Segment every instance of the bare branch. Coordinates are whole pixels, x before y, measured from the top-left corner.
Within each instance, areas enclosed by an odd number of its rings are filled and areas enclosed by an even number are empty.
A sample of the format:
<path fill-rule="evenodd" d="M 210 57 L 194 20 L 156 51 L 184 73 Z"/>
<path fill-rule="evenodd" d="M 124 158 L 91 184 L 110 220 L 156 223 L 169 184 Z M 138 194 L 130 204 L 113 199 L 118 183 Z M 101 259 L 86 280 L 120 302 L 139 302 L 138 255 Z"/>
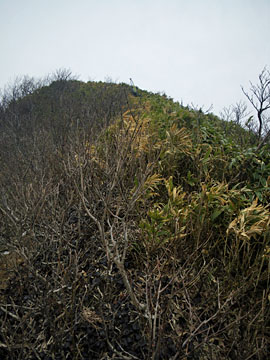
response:
<path fill-rule="evenodd" d="M 244 94 L 255 109 L 256 110 L 259 123 L 259 127 L 258 131 L 259 141 L 261 140 L 263 133 L 263 129 L 265 120 L 264 116 L 264 112 L 270 109 L 270 72 L 265 67 L 259 75 L 259 80 L 258 84 L 254 84 L 250 81 L 250 92 L 246 91 L 241 85 L 241 88 Z"/>

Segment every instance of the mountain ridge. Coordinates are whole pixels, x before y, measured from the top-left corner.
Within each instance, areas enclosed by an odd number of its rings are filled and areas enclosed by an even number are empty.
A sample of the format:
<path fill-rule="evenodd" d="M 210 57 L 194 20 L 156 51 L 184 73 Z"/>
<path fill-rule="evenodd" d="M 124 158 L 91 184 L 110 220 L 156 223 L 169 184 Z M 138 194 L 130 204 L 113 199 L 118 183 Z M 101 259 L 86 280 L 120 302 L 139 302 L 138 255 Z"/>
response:
<path fill-rule="evenodd" d="M 0 336 L 0 356 L 9 359 L 75 359 L 211 359 L 263 359 L 269 357 L 269 274 L 270 248 L 269 225 L 270 177 L 269 148 L 267 144 L 258 150 L 255 134 L 234 122 L 225 122 L 213 114 L 181 105 L 165 95 L 151 93 L 137 88 L 135 96 L 133 86 L 98 82 L 86 83 L 63 77 L 44 86 L 28 88 L 3 99 L 0 108 L 0 214 L 1 245 L 7 254 L 1 253 L 0 319 L 2 332 Z"/>

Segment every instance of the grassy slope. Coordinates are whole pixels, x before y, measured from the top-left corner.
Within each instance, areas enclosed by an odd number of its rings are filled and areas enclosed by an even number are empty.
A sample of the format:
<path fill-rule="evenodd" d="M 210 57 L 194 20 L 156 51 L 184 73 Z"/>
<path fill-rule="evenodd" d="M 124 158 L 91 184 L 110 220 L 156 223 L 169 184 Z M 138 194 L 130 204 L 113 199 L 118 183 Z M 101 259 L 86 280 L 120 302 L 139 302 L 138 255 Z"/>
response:
<path fill-rule="evenodd" d="M 133 97 L 127 85 L 72 82 L 55 82 L 10 106 L 2 115 L 1 159 L 2 169 L 0 180 L 3 191 L 0 206 L 2 243 L 10 249 L 14 265 L 5 268 L 2 277 L 0 354 L 8 358 L 50 358 L 61 359 L 114 358 L 165 359 L 265 359 L 269 354 L 269 209 L 269 156 L 266 148 L 257 153 L 251 135 L 236 125 L 223 122 L 215 116 L 183 107 L 164 96 L 139 91 L 140 96 Z M 12 258 L 2 257 L 2 267 Z"/>

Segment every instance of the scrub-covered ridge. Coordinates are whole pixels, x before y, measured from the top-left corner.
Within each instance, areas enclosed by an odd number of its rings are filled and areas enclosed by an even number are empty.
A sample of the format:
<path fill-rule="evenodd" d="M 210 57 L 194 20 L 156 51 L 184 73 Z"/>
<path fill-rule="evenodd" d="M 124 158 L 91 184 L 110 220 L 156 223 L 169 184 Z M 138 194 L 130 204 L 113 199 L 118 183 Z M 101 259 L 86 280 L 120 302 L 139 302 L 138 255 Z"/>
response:
<path fill-rule="evenodd" d="M 124 84 L 81 82 L 63 76 L 40 86 L 27 78 L 1 100 L 0 115 L 0 359 L 265 359 L 270 357 L 270 236 L 269 232 L 270 168 L 269 146 L 266 141 L 263 145 L 255 132 L 242 127 L 235 122 L 225 122 L 213 114 L 183 106 L 164 95 L 150 93 Z"/>

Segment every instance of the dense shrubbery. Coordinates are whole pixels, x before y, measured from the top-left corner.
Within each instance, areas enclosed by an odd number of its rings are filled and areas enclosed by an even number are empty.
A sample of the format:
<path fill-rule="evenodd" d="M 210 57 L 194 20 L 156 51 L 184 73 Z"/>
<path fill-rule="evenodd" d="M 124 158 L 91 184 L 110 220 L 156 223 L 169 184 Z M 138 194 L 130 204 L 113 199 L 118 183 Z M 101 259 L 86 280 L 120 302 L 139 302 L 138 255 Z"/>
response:
<path fill-rule="evenodd" d="M 1 195 L 0 199 L 1 269 L 0 313 L 1 317 L 0 354 L 3 358 L 20 359 L 266 359 L 269 355 L 270 318 L 269 307 L 270 242 L 269 233 L 269 149 L 266 145 L 258 151 L 254 145 L 254 136 L 236 124 L 225 123 L 215 116 L 181 106 L 165 96 L 139 91 L 135 98 L 130 86 L 59 79 L 44 87 L 36 87 L 27 94 L 2 102 L 1 111 L 0 165 L 2 170 L 0 175 Z"/>

